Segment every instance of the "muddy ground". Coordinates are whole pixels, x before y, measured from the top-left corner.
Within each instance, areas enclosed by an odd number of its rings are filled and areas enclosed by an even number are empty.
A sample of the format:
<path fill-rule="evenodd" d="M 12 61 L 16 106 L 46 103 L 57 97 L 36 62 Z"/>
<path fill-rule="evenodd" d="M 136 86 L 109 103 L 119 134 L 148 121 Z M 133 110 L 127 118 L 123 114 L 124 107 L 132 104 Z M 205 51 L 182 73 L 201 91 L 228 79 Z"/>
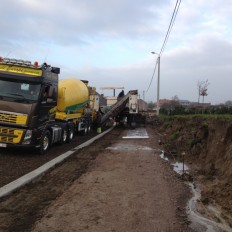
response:
<path fill-rule="evenodd" d="M 186 204 L 190 196 L 188 187 L 178 175 L 174 173 L 170 164 L 160 158 L 158 139 L 154 129 L 147 127 L 149 139 L 139 139 L 122 140 L 125 130 L 117 128 L 89 147 L 85 148 L 73 155 L 63 163 L 59 165 L 44 176 L 37 182 L 26 186 L 11 195 L 0 200 L 0 231 L 96 231 L 126 231 L 130 232 L 141 231 L 191 231 L 188 227 L 189 222 L 186 216 Z M 113 149 L 118 144 L 125 149 Z M 129 149 L 124 148 L 129 143 Z"/>
<path fill-rule="evenodd" d="M 98 134 L 94 131 L 93 131 L 87 135 L 83 136 L 75 136 L 72 143 L 62 144 L 64 145 L 54 144 L 52 147 L 45 155 L 40 155 L 38 151 L 35 149 L 6 148 L 0 148 L 0 187 L 1 187 L 30 172 L 41 166 L 47 162 L 55 158 L 59 155 L 63 153 L 68 150 L 70 150 L 83 143 Z"/>
<path fill-rule="evenodd" d="M 232 160 L 232 120 L 223 116 L 216 118 L 200 116 L 188 116 L 184 117 L 170 117 L 165 119 L 153 120 L 153 128 L 159 132 L 160 137 L 160 141 L 166 153 L 172 154 L 177 159 L 183 160 L 182 154 L 185 153 L 185 160 L 191 167 L 190 173 L 193 179 L 201 189 L 201 203 L 206 207 L 211 205 L 215 206 L 219 209 L 221 217 L 228 223 L 232 230 Z M 215 220 L 221 221 L 216 218 Z"/>

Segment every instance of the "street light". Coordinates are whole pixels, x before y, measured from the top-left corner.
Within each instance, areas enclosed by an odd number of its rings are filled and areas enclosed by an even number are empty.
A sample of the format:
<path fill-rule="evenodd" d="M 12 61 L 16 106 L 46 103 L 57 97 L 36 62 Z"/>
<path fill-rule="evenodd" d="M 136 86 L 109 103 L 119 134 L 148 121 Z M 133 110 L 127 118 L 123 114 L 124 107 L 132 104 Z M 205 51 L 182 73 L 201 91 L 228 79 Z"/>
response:
<path fill-rule="evenodd" d="M 159 116 L 159 112 L 160 108 L 159 99 L 160 85 L 160 54 L 159 54 L 155 52 L 150 52 L 153 54 L 159 55 L 158 56 L 158 71 L 157 86 L 157 116 Z"/>

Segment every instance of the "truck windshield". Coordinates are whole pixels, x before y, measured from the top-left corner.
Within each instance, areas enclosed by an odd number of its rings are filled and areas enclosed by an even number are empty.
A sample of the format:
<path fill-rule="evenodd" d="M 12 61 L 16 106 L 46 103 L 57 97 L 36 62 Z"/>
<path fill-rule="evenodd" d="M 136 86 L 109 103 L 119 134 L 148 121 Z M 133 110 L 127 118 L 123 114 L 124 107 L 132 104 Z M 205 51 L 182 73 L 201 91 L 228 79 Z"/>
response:
<path fill-rule="evenodd" d="M 32 100 L 33 101 L 38 100 L 39 95 L 41 87 L 41 84 L 36 83 L 16 82 L 12 81 L 0 80 L 0 97 L 3 98 L 5 97 L 10 98 L 16 101 L 19 100 L 24 100 L 28 101 Z"/>

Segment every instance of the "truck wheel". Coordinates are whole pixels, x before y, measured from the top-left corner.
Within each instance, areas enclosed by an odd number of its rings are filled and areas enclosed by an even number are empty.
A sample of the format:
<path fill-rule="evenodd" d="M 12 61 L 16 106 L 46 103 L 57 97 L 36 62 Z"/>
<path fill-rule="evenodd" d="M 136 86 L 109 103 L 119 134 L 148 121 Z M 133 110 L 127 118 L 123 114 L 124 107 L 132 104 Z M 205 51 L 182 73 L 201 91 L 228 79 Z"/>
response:
<path fill-rule="evenodd" d="M 88 122 L 88 123 L 87 133 L 90 133 L 92 131 L 92 127 L 91 122 Z"/>
<path fill-rule="evenodd" d="M 59 144 L 63 144 L 67 142 L 68 136 L 68 130 L 66 126 L 62 129 L 61 141 L 60 139 Z"/>
<path fill-rule="evenodd" d="M 88 130 L 88 126 L 89 125 L 85 124 L 84 129 L 80 131 L 80 135 L 83 136 L 85 136 L 87 134 Z"/>
<path fill-rule="evenodd" d="M 88 125 L 85 125 L 85 127 L 83 131 L 83 135 L 86 135 L 88 131 Z"/>
<path fill-rule="evenodd" d="M 70 126 L 68 132 L 67 142 L 69 143 L 73 140 L 74 136 L 74 126 Z"/>
<path fill-rule="evenodd" d="M 51 144 L 51 135 L 49 130 L 45 130 L 45 131 L 42 136 L 41 140 L 40 149 L 40 154 L 45 154 L 48 150 Z"/>

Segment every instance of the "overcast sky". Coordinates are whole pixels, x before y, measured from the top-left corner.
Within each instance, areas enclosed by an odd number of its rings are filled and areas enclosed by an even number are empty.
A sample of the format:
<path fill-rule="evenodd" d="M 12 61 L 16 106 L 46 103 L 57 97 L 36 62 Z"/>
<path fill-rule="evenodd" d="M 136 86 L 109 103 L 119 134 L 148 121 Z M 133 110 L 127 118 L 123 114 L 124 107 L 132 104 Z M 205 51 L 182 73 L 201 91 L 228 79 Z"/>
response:
<path fill-rule="evenodd" d="M 159 53 L 163 43 L 176 2 L 176 0 L 51 0 L 1 0 L 0 15 L 0 56 L 5 57 L 35 61 L 41 63 L 45 61 L 50 64 L 61 68 L 60 78 L 76 77 L 76 78 L 88 80 L 90 85 L 96 86 L 99 93 L 103 93 L 107 96 L 112 95 L 114 91 L 104 91 L 99 88 L 109 86 L 124 87 L 126 92 L 137 88 L 142 98 L 144 91 L 146 101 L 156 101 L 157 89 L 157 72 L 148 90 L 157 57 L 151 51 Z M 197 82 L 209 80 L 208 95 L 204 100 L 213 104 L 223 103 L 228 100 L 232 100 L 232 39 L 232 4 L 230 0 L 221 1 L 215 0 L 182 0 L 170 37 L 161 58 L 160 93 L 160 98 L 172 99 L 176 94 L 181 100 L 198 101 L 198 95 Z"/>

